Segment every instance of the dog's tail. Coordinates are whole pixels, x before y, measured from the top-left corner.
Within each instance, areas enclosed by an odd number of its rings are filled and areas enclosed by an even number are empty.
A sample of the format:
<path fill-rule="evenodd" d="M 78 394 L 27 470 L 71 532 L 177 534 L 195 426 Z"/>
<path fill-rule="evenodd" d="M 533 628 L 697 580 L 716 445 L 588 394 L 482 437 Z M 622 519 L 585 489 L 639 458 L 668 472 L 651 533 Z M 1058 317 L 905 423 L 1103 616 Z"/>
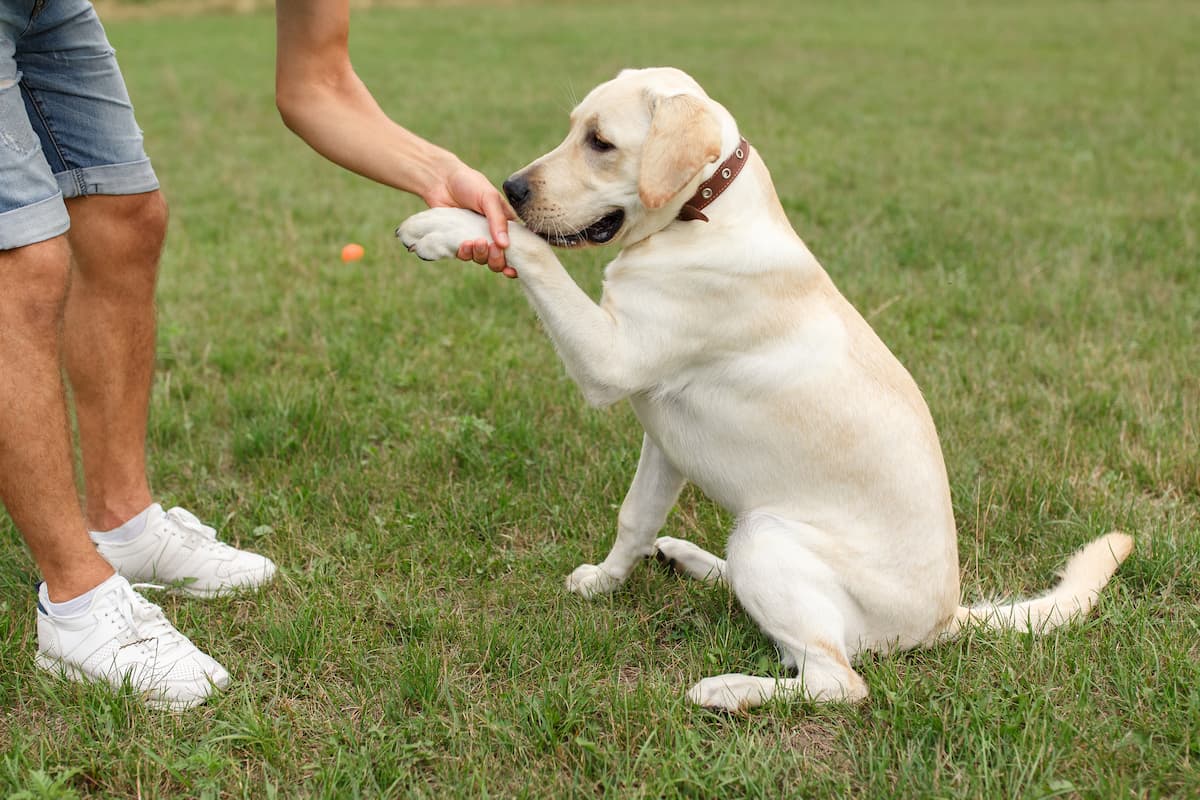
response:
<path fill-rule="evenodd" d="M 1017 602 L 982 604 L 969 607 L 960 606 L 937 639 L 953 638 L 972 625 L 979 625 L 992 630 L 1014 630 L 1032 633 L 1042 633 L 1086 616 L 1094 605 L 1099 593 L 1133 549 L 1133 538 L 1121 532 L 1112 532 L 1084 546 L 1073 555 L 1062 572 L 1060 582 L 1051 591 L 1037 598 Z"/>

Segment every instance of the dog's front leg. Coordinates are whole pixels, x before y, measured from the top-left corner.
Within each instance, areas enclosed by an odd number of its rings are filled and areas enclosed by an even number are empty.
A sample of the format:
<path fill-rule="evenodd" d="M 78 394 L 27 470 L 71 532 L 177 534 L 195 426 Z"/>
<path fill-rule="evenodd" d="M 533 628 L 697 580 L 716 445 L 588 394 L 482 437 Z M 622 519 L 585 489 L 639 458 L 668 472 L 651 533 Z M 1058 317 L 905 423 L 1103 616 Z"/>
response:
<path fill-rule="evenodd" d="M 654 552 L 654 542 L 685 483 L 684 479 L 649 435 L 644 435 L 642 451 L 635 476 L 619 511 L 617 538 L 606 559 L 598 565 L 582 564 L 567 578 L 567 590 L 589 598 L 614 591 L 624 581 L 637 563 Z"/>
<path fill-rule="evenodd" d="M 538 315 L 569 375 L 579 387 L 588 403 L 598 407 L 609 406 L 645 387 L 645 360 L 650 348 L 641 347 L 630 338 L 631 332 L 620 327 L 612 314 L 592 301 L 579 287 L 547 248 L 549 259 L 523 260 L 517 267 L 521 286 Z"/>
<path fill-rule="evenodd" d="M 634 326 L 619 326 L 611 313 L 598 305 L 580 289 L 563 267 L 548 244 L 516 222 L 510 226 L 510 244 L 505 258 L 518 272 L 519 282 L 543 323 L 569 373 L 592 405 L 609 405 L 645 387 L 650 351 L 649 343 L 635 340 Z M 462 241 L 491 237 L 484 217 L 461 209 L 435 208 L 413 215 L 397 229 L 397 235 L 411 251 L 426 260 L 454 257 Z"/>

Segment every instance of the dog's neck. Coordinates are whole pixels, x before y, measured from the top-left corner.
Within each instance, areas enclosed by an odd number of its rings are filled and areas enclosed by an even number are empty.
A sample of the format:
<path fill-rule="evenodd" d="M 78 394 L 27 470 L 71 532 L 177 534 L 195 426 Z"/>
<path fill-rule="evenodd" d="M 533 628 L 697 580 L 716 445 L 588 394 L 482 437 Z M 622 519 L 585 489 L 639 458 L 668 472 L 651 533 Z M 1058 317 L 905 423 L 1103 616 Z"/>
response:
<path fill-rule="evenodd" d="M 707 222 L 708 218 L 702 210 L 719 197 L 737 177 L 749 159 L 750 147 L 745 137 L 741 137 L 733 152 L 716 169 L 712 175 L 699 186 L 696 192 L 682 207 L 677 218 L 686 221 L 693 220 Z"/>

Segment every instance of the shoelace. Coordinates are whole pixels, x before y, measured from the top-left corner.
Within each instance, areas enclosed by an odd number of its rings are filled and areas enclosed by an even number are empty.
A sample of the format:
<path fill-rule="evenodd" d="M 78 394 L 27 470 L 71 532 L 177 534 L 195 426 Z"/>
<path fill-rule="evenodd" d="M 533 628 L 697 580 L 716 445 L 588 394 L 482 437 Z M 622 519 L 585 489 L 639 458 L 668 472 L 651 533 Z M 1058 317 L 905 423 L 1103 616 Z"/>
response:
<path fill-rule="evenodd" d="M 198 518 L 184 508 L 178 507 L 173 507 L 166 512 L 167 518 L 177 526 L 182 529 L 191 537 L 199 540 L 200 546 L 211 548 L 222 548 L 227 546 L 217 540 L 215 529 L 202 523 Z"/>
<path fill-rule="evenodd" d="M 150 640 L 158 642 L 158 650 L 161 655 L 165 655 L 172 649 L 185 641 L 185 637 L 167 621 L 160 608 L 135 591 L 142 588 L 164 590 L 164 586 L 151 583 L 132 583 L 129 590 L 117 605 L 119 612 L 127 624 L 131 633 L 128 641 L 124 642 L 122 647 Z"/>

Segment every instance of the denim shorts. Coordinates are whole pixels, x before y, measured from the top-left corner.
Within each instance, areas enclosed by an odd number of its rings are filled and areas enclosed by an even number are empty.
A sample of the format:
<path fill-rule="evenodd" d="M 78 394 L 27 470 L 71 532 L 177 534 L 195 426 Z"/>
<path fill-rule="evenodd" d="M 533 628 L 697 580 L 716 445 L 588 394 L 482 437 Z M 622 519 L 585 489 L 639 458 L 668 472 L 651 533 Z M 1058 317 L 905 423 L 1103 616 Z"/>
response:
<path fill-rule="evenodd" d="M 0 0 L 0 251 L 46 240 L 68 231 L 70 221 L 64 199 L 83 196 L 135 194 L 154 190 L 160 186 L 143 146 L 143 138 L 112 49 L 94 9 L 87 0 Z"/>

